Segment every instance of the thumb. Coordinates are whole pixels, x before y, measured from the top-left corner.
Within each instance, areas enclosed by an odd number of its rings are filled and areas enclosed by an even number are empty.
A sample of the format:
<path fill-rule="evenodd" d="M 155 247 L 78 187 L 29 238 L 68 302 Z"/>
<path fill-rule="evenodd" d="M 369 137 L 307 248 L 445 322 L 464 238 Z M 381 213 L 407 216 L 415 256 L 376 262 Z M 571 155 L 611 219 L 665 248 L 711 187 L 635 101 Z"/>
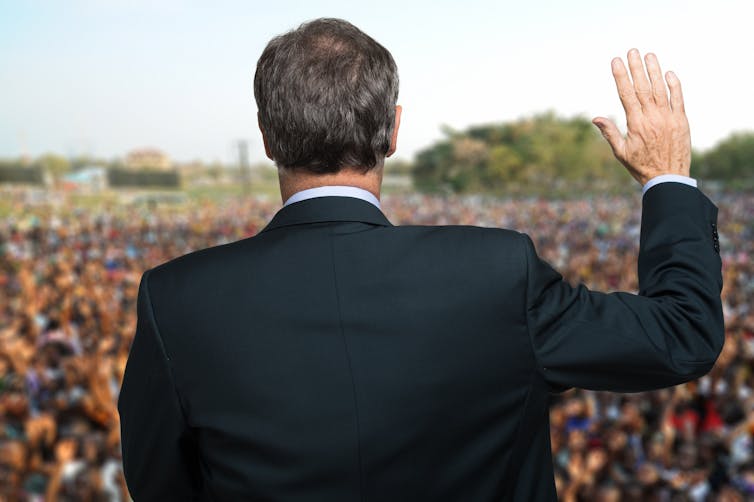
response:
<path fill-rule="evenodd" d="M 597 117 L 592 120 L 592 123 L 597 126 L 603 136 L 611 147 L 614 154 L 619 160 L 622 158 L 625 145 L 625 141 L 617 126 L 610 120 L 604 117 Z"/>

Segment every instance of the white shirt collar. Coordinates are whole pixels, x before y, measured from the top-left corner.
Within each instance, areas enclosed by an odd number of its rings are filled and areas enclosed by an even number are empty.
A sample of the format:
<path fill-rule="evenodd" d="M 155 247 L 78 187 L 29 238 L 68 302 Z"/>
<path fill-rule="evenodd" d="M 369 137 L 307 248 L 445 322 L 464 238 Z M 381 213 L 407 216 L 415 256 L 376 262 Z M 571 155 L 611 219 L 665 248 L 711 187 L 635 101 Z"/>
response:
<path fill-rule="evenodd" d="M 381 209 L 380 202 L 375 195 L 368 191 L 359 187 L 342 185 L 326 185 L 311 188 L 299 191 L 290 196 L 284 203 L 284 207 L 292 203 L 311 198 L 327 196 L 346 196 L 359 198 L 367 201 L 373 204 L 379 209 Z"/>

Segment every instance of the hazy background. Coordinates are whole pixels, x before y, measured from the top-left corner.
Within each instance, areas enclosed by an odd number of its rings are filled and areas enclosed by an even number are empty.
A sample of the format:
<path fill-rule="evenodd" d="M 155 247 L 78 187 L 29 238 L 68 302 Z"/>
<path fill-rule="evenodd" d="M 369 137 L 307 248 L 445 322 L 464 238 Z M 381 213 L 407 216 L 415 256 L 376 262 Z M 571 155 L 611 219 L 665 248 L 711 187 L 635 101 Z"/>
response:
<path fill-rule="evenodd" d="M 348 19 L 388 48 L 399 66 L 403 112 L 396 159 L 387 162 L 380 197 L 381 209 L 393 225 L 470 225 L 509 228 L 530 234 L 539 254 L 570 282 L 601 291 L 638 292 L 637 262 L 642 202 L 641 188 L 619 164 L 590 120 L 595 115 L 613 116 L 623 128 L 623 117 L 609 63 L 632 47 L 657 53 L 664 70 L 675 70 L 683 84 L 693 143 L 692 172 L 704 194 L 717 204 L 726 338 L 724 350 L 709 375 L 682 385 L 645 393 L 617 394 L 574 389 L 550 397 L 550 433 L 557 491 L 561 500 L 745 502 L 754 498 L 754 115 L 751 24 L 754 8 L 746 1 L 539 1 L 329 2 L 0 1 L 0 500 L 87 500 L 130 501 L 122 468 L 117 398 L 136 329 L 138 286 L 145 271 L 187 253 L 252 237 L 281 209 L 277 170 L 263 155 L 251 85 L 257 60 L 269 39 L 315 17 L 332 16 Z"/>
<path fill-rule="evenodd" d="M 579 114 L 623 117 L 608 64 L 613 56 L 624 56 L 630 47 L 657 53 L 664 70 L 673 69 L 683 82 L 694 146 L 705 150 L 734 130 L 750 128 L 754 114 L 751 25 L 751 1 L 526 1 L 389 1 L 371 2 L 282 0 L 273 2 L 224 1 L 206 2 L 154 1 L 0 1 L 0 157 L 37 156 L 49 151 L 70 156 L 119 157 L 136 148 L 155 146 L 175 160 L 231 163 L 237 158 L 235 141 L 248 139 L 251 162 L 264 159 L 251 86 L 256 62 L 268 39 L 309 19 L 324 16 L 345 17 L 390 49 L 399 67 L 401 82 L 399 101 L 404 108 L 397 158 L 410 159 L 415 152 L 439 137 L 442 123 L 457 129 L 484 122 L 509 120 L 550 109 L 565 115 Z"/>

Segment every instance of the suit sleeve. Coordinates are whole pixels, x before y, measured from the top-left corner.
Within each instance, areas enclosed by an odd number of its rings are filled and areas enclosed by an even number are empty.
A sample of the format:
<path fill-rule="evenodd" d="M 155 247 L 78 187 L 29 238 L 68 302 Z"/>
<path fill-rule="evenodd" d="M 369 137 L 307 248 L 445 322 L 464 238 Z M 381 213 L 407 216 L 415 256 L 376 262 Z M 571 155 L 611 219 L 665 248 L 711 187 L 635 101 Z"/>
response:
<path fill-rule="evenodd" d="M 643 195 L 640 246 L 638 261 L 639 295 L 623 292 L 606 293 L 591 291 L 583 285 L 571 286 L 548 264 L 537 255 L 531 239 L 523 233 L 527 270 L 526 315 L 529 334 L 539 368 L 553 391 L 561 391 L 571 387 L 622 392 L 637 392 L 671 386 L 695 379 L 707 373 L 716 361 L 724 342 L 724 326 L 720 294 L 722 286 L 721 265 L 716 227 L 717 207 L 697 188 L 677 183 L 663 183 L 653 187 Z"/>
<path fill-rule="evenodd" d="M 200 479 L 197 472 L 192 439 L 174 386 L 169 359 L 165 352 L 155 319 L 149 294 L 148 280 L 150 269 L 142 275 L 139 287 L 137 306 L 137 325 L 126 366 L 117 405 L 120 417 L 121 447 L 125 478 L 130 493 L 135 501 L 192 500 L 198 488 L 194 484 Z"/>

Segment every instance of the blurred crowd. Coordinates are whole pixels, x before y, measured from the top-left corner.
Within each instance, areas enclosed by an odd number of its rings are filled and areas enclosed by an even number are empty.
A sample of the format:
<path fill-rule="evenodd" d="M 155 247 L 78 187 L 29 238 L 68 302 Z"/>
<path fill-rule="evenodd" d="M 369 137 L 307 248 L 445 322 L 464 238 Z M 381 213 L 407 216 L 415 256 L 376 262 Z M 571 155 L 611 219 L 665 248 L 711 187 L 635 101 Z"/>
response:
<path fill-rule="evenodd" d="M 181 204 L 108 204 L 86 208 L 59 198 L 43 204 L 32 201 L 21 191 L 3 193 L 11 212 L 0 220 L 0 501 L 129 501 L 121 466 L 116 400 L 136 323 L 136 295 L 142 271 L 194 250 L 254 236 L 281 206 L 279 198 L 252 197 Z M 705 501 L 735 502 L 754 499 L 754 194 L 709 194 L 720 208 L 718 225 L 724 277 L 723 299 L 727 341 L 718 362 L 708 375 L 682 386 L 645 393 L 623 394 L 575 390 L 553 395 L 550 415 L 552 448 L 559 499 L 566 501 Z M 382 209 L 393 224 L 465 224 L 511 228 L 531 234 L 539 252 L 573 284 L 580 282 L 600 291 L 638 291 L 636 268 L 641 210 L 640 196 L 587 197 L 568 200 L 411 195 L 382 195 Z"/>

